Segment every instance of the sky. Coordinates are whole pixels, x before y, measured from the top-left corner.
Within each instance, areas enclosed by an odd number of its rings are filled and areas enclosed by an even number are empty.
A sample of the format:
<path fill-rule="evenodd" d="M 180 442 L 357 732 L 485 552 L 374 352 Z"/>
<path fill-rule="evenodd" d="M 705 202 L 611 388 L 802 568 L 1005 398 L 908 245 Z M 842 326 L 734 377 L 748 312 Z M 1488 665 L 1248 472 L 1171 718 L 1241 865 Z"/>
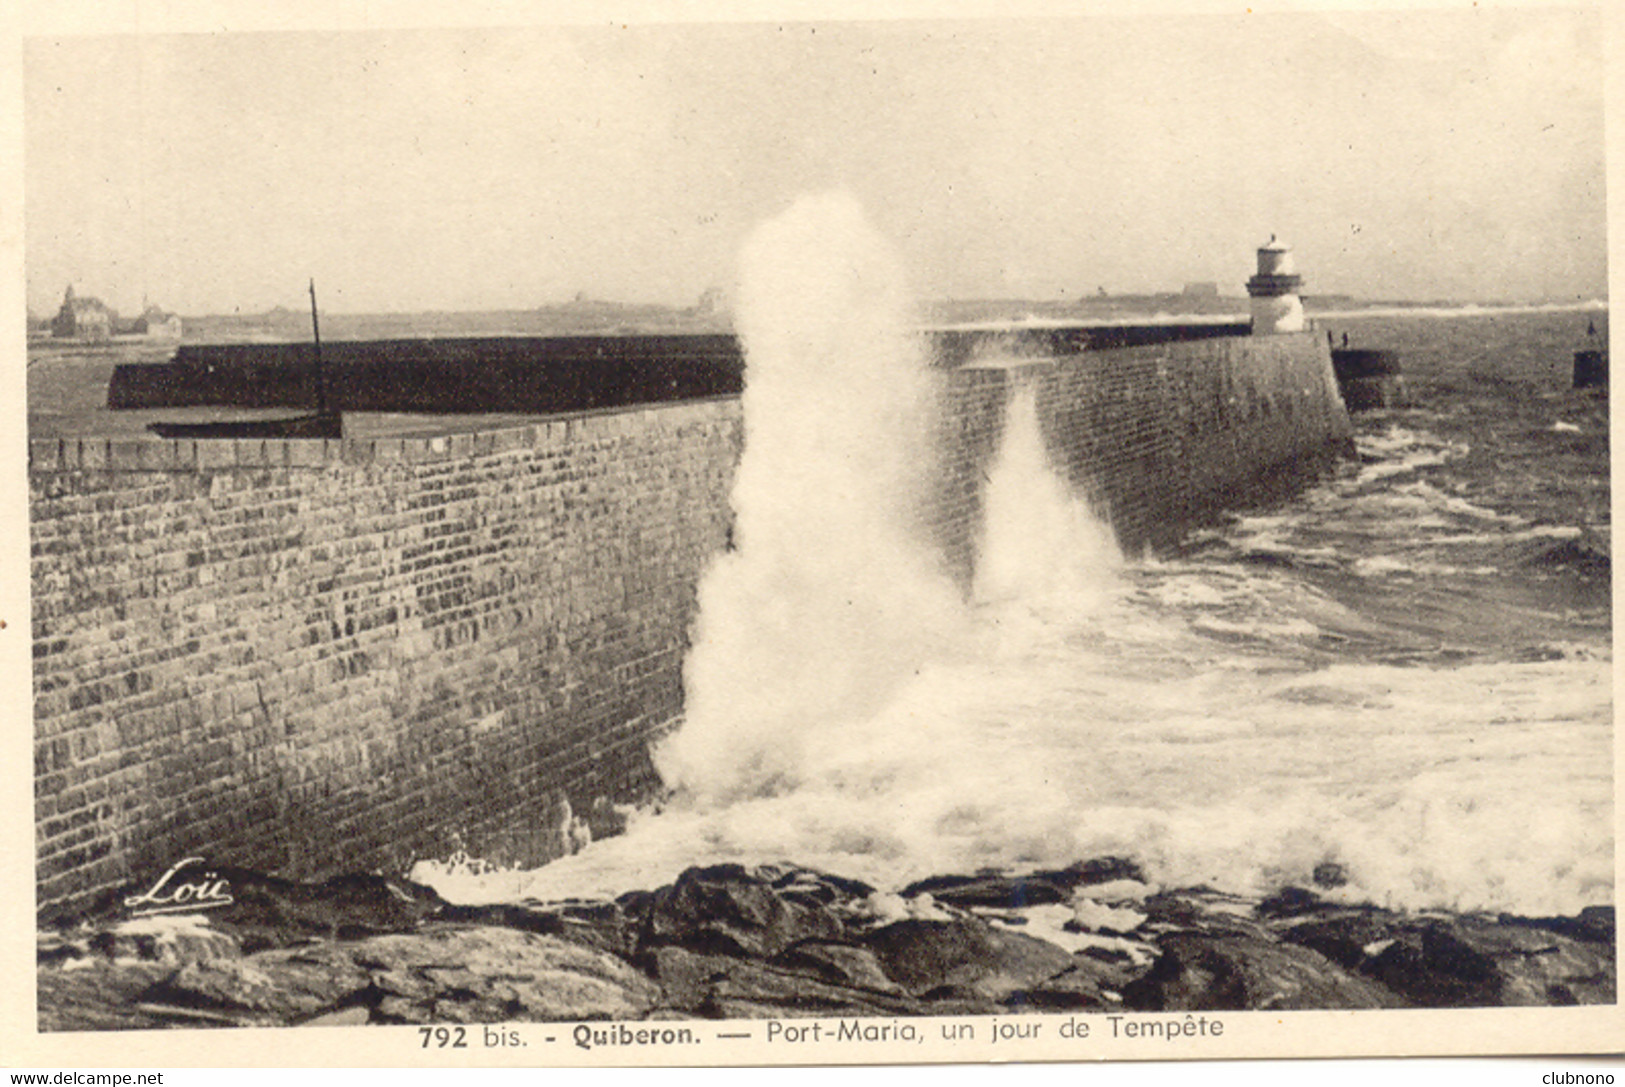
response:
<path fill-rule="evenodd" d="M 775 22 L 26 36 L 22 57 L 26 302 L 36 315 L 55 312 L 66 284 L 132 314 L 147 300 L 186 315 L 303 307 L 313 277 L 326 310 L 345 312 L 529 308 L 575 297 L 688 306 L 711 286 L 731 286 L 736 254 L 749 231 L 806 193 L 844 187 L 899 249 L 919 298 L 1045 298 L 1171 290 L 1205 280 L 1238 297 L 1271 233 L 1294 246 L 1307 291 L 1377 299 L 1573 301 L 1606 296 L 1602 16 L 1593 11 L 1457 9 L 1427 14 L 1343 12 L 1063 18 Z"/>

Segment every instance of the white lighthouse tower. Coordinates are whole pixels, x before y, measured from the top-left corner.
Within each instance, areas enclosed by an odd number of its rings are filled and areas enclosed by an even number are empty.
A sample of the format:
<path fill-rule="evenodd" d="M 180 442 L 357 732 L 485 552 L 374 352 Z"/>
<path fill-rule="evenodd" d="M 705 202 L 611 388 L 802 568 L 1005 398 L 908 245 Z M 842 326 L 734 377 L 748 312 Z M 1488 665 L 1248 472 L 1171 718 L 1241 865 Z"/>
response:
<path fill-rule="evenodd" d="M 1246 284 L 1251 300 L 1252 335 L 1262 335 L 1303 331 L 1305 327 L 1305 316 L 1298 292 L 1302 278 L 1297 274 L 1291 248 L 1280 241 L 1272 234 L 1268 243 L 1257 250 L 1257 273 Z"/>

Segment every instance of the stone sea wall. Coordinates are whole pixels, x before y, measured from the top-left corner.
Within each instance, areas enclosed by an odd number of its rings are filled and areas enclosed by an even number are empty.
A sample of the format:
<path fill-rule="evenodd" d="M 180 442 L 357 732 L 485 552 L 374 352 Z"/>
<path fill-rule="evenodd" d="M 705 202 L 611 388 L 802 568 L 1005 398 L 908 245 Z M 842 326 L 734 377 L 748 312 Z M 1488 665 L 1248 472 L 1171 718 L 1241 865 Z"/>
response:
<path fill-rule="evenodd" d="M 490 433 L 395 441 L 38 442 L 31 449 L 38 889 L 40 906 L 86 897 L 195 852 L 254 863 L 295 877 L 400 866 L 453 851 L 534 861 L 561 854 L 573 836 L 616 829 L 604 802 L 646 796 L 653 780 L 647 745 L 681 712 L 680 665 L 700 571 L 726 539 L 729 487 L 741 436 L 736 398 L 552 421 Z"/>
<path fill-rule="evenodd" d="M 557 417 L 478 433 L 398 440 L 38 440 L 30 445 L 38 903 L 43 912 L 74 908 L 194 854 L 308 880 L 356 870 L 400 871 L 416 857 L 468 854 L 533 865 L 618 828 L 612 804 L 645 798 L 657 787 L 648 748 L 682 713 L 681 665 L 704 567 L 729 542 L 729 488 L 745 435 L 737 397 Z M 1014 389 L 1033 382 L 1045 441 L 1058 468 L 1108 516 L 1128 549 L 1171 544 L 1196 519 L 1298 482 L 1345 450 L 1351 437 L 1323 340 L 1313 334 L 1168 342 L 1039 358 L 991 341 L 962 368 L 940 369 L 935 482 L 923 502 L 949 568 L 968 582 L 982 520 L 982 492 Z"/>
<path fill-rule="evenodd" d="M 990 342 L 979 357 L 953 373 L 943 387 L 939 427 L 938 493 L 932 497 L 929 514 L 955 574 L 968 578 L 980 529 L 983 485 L 999 444 L 1007 404 L 1019 387 L 1033 386 L 1042 436 L 1052 464 L 1111 526 L 1126 553 L 1171 547 L 1194 525 L 1226 508 L 1237 508 L 1291 492 L 1352 452 L 1352 428 L 1338 392 L 1328 349 L 1316 333 L 1259 337 L 1237 336 L 1033 358 L 1017 343 Z"/>

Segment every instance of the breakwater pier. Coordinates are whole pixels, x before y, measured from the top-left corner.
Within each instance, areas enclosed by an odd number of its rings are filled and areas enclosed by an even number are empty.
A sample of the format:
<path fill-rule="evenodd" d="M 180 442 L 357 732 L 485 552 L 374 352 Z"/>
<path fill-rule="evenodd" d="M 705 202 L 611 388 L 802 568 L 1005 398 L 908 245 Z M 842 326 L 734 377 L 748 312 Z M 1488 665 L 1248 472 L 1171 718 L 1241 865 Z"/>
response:
<path fill-rule="evenodd" d="M 459 432 L 384 439 L 37 440 L 30 443 L 39 906 L 48 909 L 86 900 L 197 851 L 305 879 L 358 868 L 389 869 L 454 851 L 531 864 L 618 829 L 614 805 L 645 797 L 657 786 L 647 750 L 683 713 L 682 662 L 702 570 L 730 544 L 729 489 L 743 438 L 736 365 L 721 342 L 703 341 L 660 357 L 719 383 L 678 398 L 548 414 Z M 935 462 L 920 501 L 946 567 L 967 585 L 974 566 L 986 469 L 999 444 L 1006 405 L 1018 383 L 1034 386 L 1046 448 L 1066 481 L 1107 517 L 1127 550 L 1168 545 L 1200 517 L 1315 474 L 1348 448 L 1351 434 L 1322 337 L 1311 332 L 1248 337 L 1229 327 L 956 332 L 940 336 L 933 381 Z M 273 378 L 245 351 L 240 351 L 247 389 Z M 490 351 L 511 359 L 515 345 L 496 339 Z"/>

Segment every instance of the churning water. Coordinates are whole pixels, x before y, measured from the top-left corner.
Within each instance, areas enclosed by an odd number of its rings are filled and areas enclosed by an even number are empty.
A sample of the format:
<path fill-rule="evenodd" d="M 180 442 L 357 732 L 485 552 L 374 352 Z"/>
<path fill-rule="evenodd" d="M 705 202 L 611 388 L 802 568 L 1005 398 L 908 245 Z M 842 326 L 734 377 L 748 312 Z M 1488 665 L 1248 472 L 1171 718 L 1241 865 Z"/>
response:
<path fill-rule="evenodd" d="M 1124 561 L 1098 522 L 1045 465 L 1029 398 L 1017 394 L 988 491 L 989 528 L 969 601 L 942 576 L 904 498 L 921 461 L 919 360 L 907 338 L 899 272 L 850 201 L 828 197 L 802 203 L 755 239 L 744 260 L 747 442 L 737 482 L 738 546 L 706 576 L 688 675 L 688 722 L 656 755 L 674 795 L 658 809 L 633 815 L 627 834 L 530 873 L 440 883 L 449 896 L 556 898 L 659 886 L 689 863 L 792 861 L 894 888 L 929 874 L 1058 865 L 1106 854 L 1135 858 L 1154 881 L 1258 893 L 1309 881 L 1316 866 L 1334 861 L 1349 878 L 1332 896 L 1398 906 L 1559 913 L 1613 900 L 1607 410 L 1604 400 L 1567 389 L 1569 359 L 1600 311 L 1337 319 L 1356 344 L 1401 349 L 1418 408 L 1361 417 L 1358 460 L 1298 499 L 1194 534 L 1178 556 Z"/>

